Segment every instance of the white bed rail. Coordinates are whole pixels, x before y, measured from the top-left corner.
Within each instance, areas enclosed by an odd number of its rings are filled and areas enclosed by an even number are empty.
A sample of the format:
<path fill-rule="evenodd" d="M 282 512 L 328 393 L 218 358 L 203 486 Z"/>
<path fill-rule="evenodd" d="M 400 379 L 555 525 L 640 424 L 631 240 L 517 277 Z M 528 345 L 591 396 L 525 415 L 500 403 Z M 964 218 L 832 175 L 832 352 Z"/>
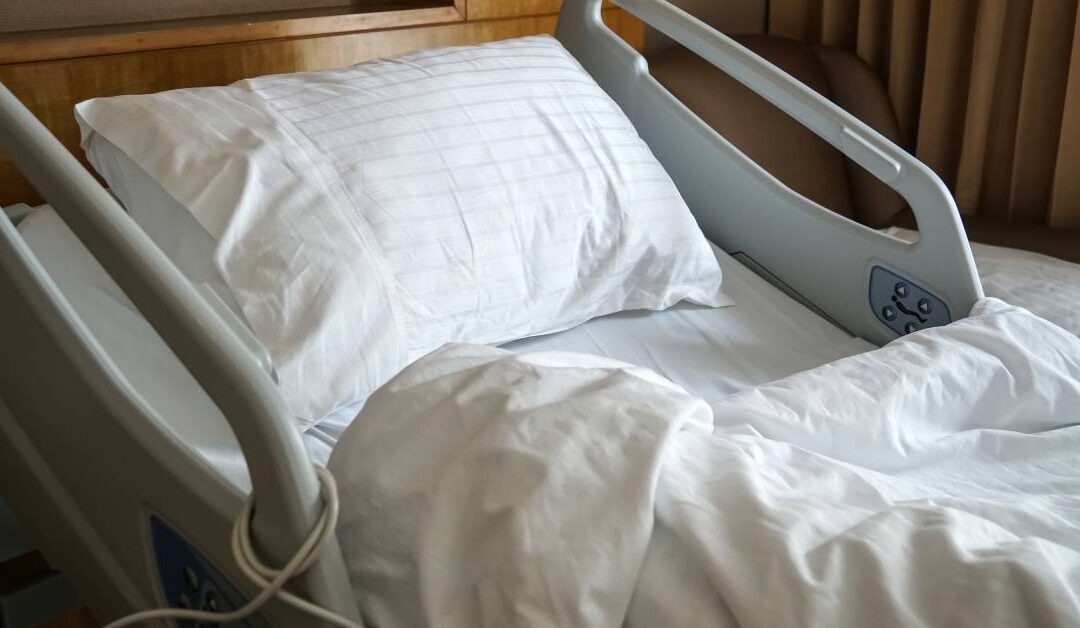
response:
<path fill-rule="evenodd" d="M 254 538 L 270 561 L 283 565 L 308 536 L 322 510 L 320 486 L 293 419 L 287 412 L 273 381 L 254 361 L 242 358 L 247 350 L 194 289 L 108 193 L 6 87 L 0 84 L 0 151 L 12 158 L 16 166 L 46 199 L 162 337 L 229 420 L 247 462 L 258 510 L 253 522 Z M 344 569 L 344 561 L 335 541 L 329 544 L 323 558 L 296 580 L 297 591 L 330 610 L 359 621 L 358 609 Z M 10 224 L 5 224 L 0 247 L 7 245 L 2 261 L 10 262 L 3 270 L 10 272 L 24 252 L 19 250 Z M 52 334 L 76 344 L 79 340 L 76 324 L 67 330 L 57 321 Z M 129 407 L 131 399 L 117 398 L 112 407 Z M 109 388 L 100 393 L 122 397 L 122 391 Z M 153 582 L 152 565 L 151 571 L 135 581 Z M 22 298 L 32 300 L 31 286 L 27 285 Z M 63 460 L 50 460 L 51 465 L 65 464 Z M 34 348 L 16 347 L 12 350 L 28 351 Z"/>
<path fill-rule="evenodd" d="M 947 305 L 952 319 L 964 317 L 983 293 L 959 215 L 948 189 L 928 167 L 833 103 L 701 21 L 664 0 L 614 0 L 616 4 L 727 73 L 803 124 L 901 194 L 914 210 L 922 239 L 910 246 L 843 217 L 795 193 L 758 166 L 681 104 L 649 74 L 647 61 L 603 24 L 600 16 L 601 0 L 565 0 L 556 35 L 624 110 L 676 182 L 708 237 L 775 279 L 852 333 L 883 345 L 898 335 L 880 316 L 884 294 L 872 294 L 871 276 L 876 266 Z"/>

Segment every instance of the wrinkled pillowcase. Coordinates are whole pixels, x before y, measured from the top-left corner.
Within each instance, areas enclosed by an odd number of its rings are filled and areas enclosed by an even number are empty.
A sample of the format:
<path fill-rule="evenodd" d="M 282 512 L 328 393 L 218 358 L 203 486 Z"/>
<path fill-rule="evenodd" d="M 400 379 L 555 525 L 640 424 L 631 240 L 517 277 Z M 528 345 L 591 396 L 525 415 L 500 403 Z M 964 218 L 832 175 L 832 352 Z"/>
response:
<path fill-rule="evenodd" d="M 671 180 L 619 108 L 554 38 L 531 37 L 484 45 L 430 50 L 342 69 L 249 79 L 229 86 L 90 100 L 79 104 L 77 112 L 91 163 L 97 163 L 95 148 L 110 144 L 133 160 L 214 238 L 213 260 L 250 325 L 273 358 L 284 397 L 300 422 L 309 425 L 334 409 L 363 398 L 413 360 L 447 342 L 496 343 L 563 330 L 597 316 L 628 309 L 663 309 L 683 299 L 714 307 L 731 303 L 721 291 L 721 271 L 709 246 Z M 114 186 L 137 191 L 151 186 L 121 185 Z"/>

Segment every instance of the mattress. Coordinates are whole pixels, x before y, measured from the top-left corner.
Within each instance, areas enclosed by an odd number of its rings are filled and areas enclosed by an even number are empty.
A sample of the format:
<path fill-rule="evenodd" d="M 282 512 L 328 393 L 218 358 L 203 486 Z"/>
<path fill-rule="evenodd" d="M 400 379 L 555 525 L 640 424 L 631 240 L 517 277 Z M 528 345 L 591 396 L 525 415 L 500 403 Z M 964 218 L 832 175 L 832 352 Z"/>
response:
<path fill-rule="evenodd" d="M 736 305 L 718 310 L 683 303 L 663 312 L 626 312 L 599 318 L 562 333 L 511 342 L 503 347 L 515 351 L 563 350 L 598 354 L 649 368 L 709 401 L 873 348 L 871 344 L 847 334 L 764 281 L 719 248 L 713 247 L 724 274 L 724 288 Z M 250 482 L 240 449 L 223 416 L 164 342 L 51 208 L 41 207 L 20 223 L 19 229 L 26 242 L 97 341 L 124 374 L 131 389 L 152 410 L 161 427 L 241 490 L 249 490 Z M 313 461 L 324 464 L 337 440 L 359 411 L 361 403 L 334 411 L 302 435 Z"/>

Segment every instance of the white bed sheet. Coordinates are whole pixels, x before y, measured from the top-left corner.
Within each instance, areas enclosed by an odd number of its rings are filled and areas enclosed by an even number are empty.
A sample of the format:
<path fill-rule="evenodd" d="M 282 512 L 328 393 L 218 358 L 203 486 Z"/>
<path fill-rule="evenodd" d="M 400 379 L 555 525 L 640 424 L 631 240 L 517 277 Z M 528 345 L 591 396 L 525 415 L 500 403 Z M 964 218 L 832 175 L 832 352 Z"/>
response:
<path fill-rule="evenodd" d="M 632 311 L 601 317 L 564 332 L 516 341 L 501 346 L 514 352 L 569 351 L 598 355 L 649 368 L 709 402 L 727 395 L 875 348 L 870 342 L 849 335 L 784 294 L 714 245 L 714 250 L 724 275 L 724 292 L 736 302 L 732 307 L 716 309 L 682 303 L 662 312 Z M 324 463 L 337 440 L 362 407 L 362 403 L 331 414 L 305 433 L 306 444 L 314 459 Z"/>
<path fill-rule="evenodd" d="M 647 367 L 709 401 L 873 348 L 871 344 L 850 336 L 780 292 L 718 248 L 716 254 L 724 273 L 724 289 L 737 305 L 719 310 L 684 304 L 662 312 L 627 312 L 596 319 L 569 331 L 510 343 L 504 347 L 516 351 L 564 350 L 595 354 Z M 240 449 L 221 414 L 172 353 L 52 209 L 44 206 L 19 224 L 21 234 L 66 298 L 139 394 L 161 419 L 163 427 L 239 488 L 248 491 L 250 483 Z M 335 411 L 303 434 L 305 443 L 314 461 L 324 465 L 344 428 L 354 419 L 362 403 Z"/>

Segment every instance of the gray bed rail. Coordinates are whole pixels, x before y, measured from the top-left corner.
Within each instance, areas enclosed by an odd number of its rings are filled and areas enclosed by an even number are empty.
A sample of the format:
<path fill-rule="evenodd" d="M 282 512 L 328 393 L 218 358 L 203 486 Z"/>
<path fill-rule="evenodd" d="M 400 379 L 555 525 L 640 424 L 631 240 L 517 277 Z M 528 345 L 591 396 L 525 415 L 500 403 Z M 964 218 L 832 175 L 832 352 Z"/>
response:
<path fill-rule="evenodd" d="M 169 433 L 88 332 L 5 217 L 0 219 L 0 483 L 49 559 L 71 576 L 101 621 L 162 603 L 147 519 L 151 513 L 161 516 L 249 595 L 228 550 L 228 531 L 244 497 Z M 833 105 L 690 16 L 659 0 L 616 0 L 622 6 L 731 74 L 814 130 L 903 194 L 916 212 L 924 238 L 912 247 L 848 221 L 790 191 L 705 125 L 649 76 L 646 61 L 600 22 L 600 0 L 565 0 L 557 36 L 624 109 L 675 180 L 707 235 L 731 252 L 741 252 L 851 331 L 881 343 L 895 337 L 896 330 L 875 317 L 871 275 L 881 268 L 923 290 L 959 316 L 982 294 L 954 204 L 941 183 L 924 166 Z M 0 147 L 52 205 L 162 337 L 226 416 L 246 459 L 256 500 L 255 538 L 270 559 L 283 562 L 306 537 L 320 510 L 319 486 L 294 424 L 268 374 L 247 356 L 242 343 L 97 182 L 4 87 L 0 85 Z M 359 620 L 359 613 L 336 542 L 291 588 L 335 612 Z M 317 625 L 275 604 L 261 614 L 276 626 Z"/>
<path fill-rule="evenodd" d="M 42 449 L 53 453 L 44 460 L 51 483 L 30 478 L 53 495 L 40 495 L 71 506 L 65 515 L 85 523 L 83 540 L 117 587 L 104 595 L 115 602 L 96 609 L 100 619 L 160 604 L 153 565 L 137 563 L 154 552 L 147 546 L 141 552 L 129 551 L 135 543 L 148 543 L 147 535 L 131 527 L 126 543 L 108 528 L 118 517 L 101 509 L 120 506 L 137 512 L 172 512 L 174 525 L 203 547 L 227 548 L 228 528 L 189 516 L 168 502 L 198 499 L 200 493 L 221 494 L 221 480 L 204 465 L 190 462 L 154 478 L 153 468 L 191 455 L 159 428 L 134 391 L 124 389 L 123 380 L 29 252 L 8 220 L 0 217 L 0 270 L 5 298 L 0 317 L 4 353 L 0 376 L 0 394 L 15 420 L 6 432 L 23 447 L 13 455 L 25 458 Z M 320 486 L 299 434 L 272 380 L 254 361 L 244 358 L 246 348 L 102 186 L 75 159 L 7 89 L 0 84 L 0 146 L 98 260 L 228 418 L 246 460 L 257 505 L 252 531 L 269 560 L 283 565 L 308 536 L 321 510 Z M 296 580 L 296 591 L 337 613 L 359 620 L 357 606 L 335 541 L 317 564 Z M 62 405 L 71 428 L 42 417 L 42 407 L 55 403 L 50 394 L 81 398 L 82 408 Z M 122 492 L 141 497 L 142 504 L 106 498 L 119 487 L 87 485 L 93 479 L 124 482 Z M 242 496 L 234 494 L 227 516 L 226 525 L 240 512 Z M 95 592 L 106 588 L 104 583 L 76 579 L 77 584 Z M 213 554 L 217 566 L 226 569 L 231 561 L 227 552 Z M 57 556 L 58 567 L 77 574 L 82 569 Z M 145 462 L 146 475 L 130 462 Z M 96 422 L 103 430 L 78 429 Z M 220 546 L 206 532 L 220 534 Z M 53 374 L 70 375 L 59 382 Z M 307 626 L 314 622 L 292 616 Z M 42 433 L 41 424 L 54 428 Z M 81 440 L 68 439 L 76 432 Z"/>
<path fill-rule="evenodd" d="M 922 237 L 917 244 L 906 244 L 841 216 L 792 191 L 734 147 L 676 99 L 649 74 L 647 61 L 601 22 L 601 0 L 564 0 L 556 35 L 622 108 L 673 178 L 707 236 L 771 280 L 779 279 L 785 288 L 854 334 L 881 345 L 902 334 L 905 303 L 920 315 L 913 318 L 920 328 L 964 317 L 983 294 L 959 214 L 947 188 L 928 167 L 836 105 L 703 22 L 667 2 L 655 0 L 613 0 L 618 5 L 735 78 L 804 125 L 902 195 L 915 213 Z M 899 285 L 905 286 L 896 303 L 891 298 Z M 924 301 L 935 312 L 917 312 Z M 887 321 L 881 312 L 892 307 L 893 318 Z"/>

